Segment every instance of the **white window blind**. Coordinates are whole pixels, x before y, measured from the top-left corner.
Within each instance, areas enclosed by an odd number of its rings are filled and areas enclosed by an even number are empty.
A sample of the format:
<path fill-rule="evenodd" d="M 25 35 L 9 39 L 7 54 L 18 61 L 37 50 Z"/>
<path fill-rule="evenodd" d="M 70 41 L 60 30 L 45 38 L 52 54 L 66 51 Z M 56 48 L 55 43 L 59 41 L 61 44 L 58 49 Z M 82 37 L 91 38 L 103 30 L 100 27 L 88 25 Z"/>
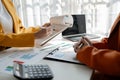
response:
<path fill-rule="evenodd" d="M 19 15 L 23 23 L 26 27 L 31 26 L 42 25 L 47 22 L 49 22 L 49 18 L 52 16 L 62 15 L 69 14 L 86 14 L 86 21 L 87 33 L 100 34 L 107 35 L 109 32 L 110 28 L 112 25 L 120 10 L 120 0 L 13 0 L 14 4 Z"/>

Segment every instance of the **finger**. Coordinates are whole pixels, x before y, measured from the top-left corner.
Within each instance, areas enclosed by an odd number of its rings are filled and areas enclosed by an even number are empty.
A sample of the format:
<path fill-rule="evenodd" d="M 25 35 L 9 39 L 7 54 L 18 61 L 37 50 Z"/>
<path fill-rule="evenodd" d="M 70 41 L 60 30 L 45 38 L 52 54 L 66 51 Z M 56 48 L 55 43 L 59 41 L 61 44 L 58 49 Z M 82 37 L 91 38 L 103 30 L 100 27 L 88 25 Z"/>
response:
<path fill-rule="evenodd" d="M 83 38 L 85 42 L 86 43 L 88 43 L 86 44 L 91 46 L 92 44 L 90 40 L 88 38 L 84 37 Z"/>
<path fill-rule="evenodd" d="M 49 27 L 51 24 L 50 23 L 46 23 L 41 27 Z"/>
<path fill-rule="evenodd" d="M 78 47 L 80 43 L 76 43 L 72 46 L 75 48 Z"/>
<path fill-rule="evenodd" d="M 75 53 L 78 46 L 78 43 L 75 43 L 73 46 Z"/>
<path fill-rule="evenodd" d="M 74 48 L 74 51 L 77 52 L 78 51 L 78 47 Z"/>
<path fill-rule="evenodd" d="M 76 52 L 85 45 L 86 45 L 86 44 L 85 40 L 81 37 L 79 41 L 73 45 L 74 51 Z"/>
<path fill-rule="evenodd" d="M 85 43 L 83 39 L 80 39 L 78 42 L 73 45 L 73 46 L 75 49 L 79 48 Z"/>
<path fill-rule="evenodd" d="M 79 43 L 80 43 L 84 40 L 83 39 L 81 36 L 78 42 Z"/>

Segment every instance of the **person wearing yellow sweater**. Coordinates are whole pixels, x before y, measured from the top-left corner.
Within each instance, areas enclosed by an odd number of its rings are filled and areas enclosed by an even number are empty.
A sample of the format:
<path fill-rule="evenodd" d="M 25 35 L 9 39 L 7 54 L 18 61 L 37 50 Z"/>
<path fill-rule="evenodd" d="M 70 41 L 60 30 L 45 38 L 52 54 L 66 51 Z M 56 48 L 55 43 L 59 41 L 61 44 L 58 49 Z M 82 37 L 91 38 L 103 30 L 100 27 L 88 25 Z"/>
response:
<path fill-rule="evenodd" d="M 89 66 L 89 67 L 98 71 L 101 73 L 105 74 L 106 75 L 112 76 L 116 76 L 120 77 L 120 14 L 119 14 L 112 27 L 111 30 L 110 34 L 108 38 L 104 38 L 100 41 L 102 42 L 89 42 L 91 41 L 86 38 L 84 38 L 79 42 L 74 45 L 74 49 L 77 54 L 76 57 L 78 60 Z M 82 45 L 80 47 L 80 44 L 84 44 Z"/>
<path fill-rule="evenodd" d="M 22 24 L 21 20 L 19 18 L 19 16 L 18 16 L 14 6 L 11 0 L 0 0 L 0 51 L 5 49 L 7 47 L 33 47 L 34 45 L 34 39 L 39 38 L 41 38 L 46 35 L 49 34 L 51 27 L 50 29 L 50 24 L 48 23 L 47 25 L 47 23 L 42 27 L 36 26 L 38 27 L 33 27 L 25 28 Z"/>

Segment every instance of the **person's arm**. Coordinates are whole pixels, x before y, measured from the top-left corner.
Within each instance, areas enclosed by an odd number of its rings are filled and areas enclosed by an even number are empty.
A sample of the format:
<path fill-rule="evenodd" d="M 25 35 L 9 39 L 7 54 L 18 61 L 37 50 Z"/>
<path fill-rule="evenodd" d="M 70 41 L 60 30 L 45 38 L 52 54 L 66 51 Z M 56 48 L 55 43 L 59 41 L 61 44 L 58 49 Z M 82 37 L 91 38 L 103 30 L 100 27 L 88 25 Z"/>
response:
<path fill-rule="evenodd" d="M 81 49 L 81 47 L 83 47 L 83 45 L 86 46 L 88 45 L 88 46 L 93 46 L 99 49 L 108 49 L 108 38 L 104 38 L 99 42 L 99 41 L 91 41 L 88 38 L 85 37 L 82 37 L 83 38 L 78 41 L 77 43 L 75 43 L 73 47 L 74 47 L 74 51 L 77 52 L 77 50 Z M 79 46 L 82 45 L 81 47 Z M 81 43 L 83 43 L 81 44 Z M 83 45 L 82 44 L 83 44 Z"/>
<path fill-rule="evenodd" d="M 47 30 L 46 32 L 45 30 L 46 30 L 48 29 L 44 29 L 44 32 L 42 30 L 39 26 L 37 27 L 33 27 L 25 28 L 22 24 L 21 20 L 19 18 L 19 16 L 18 16 L 14 6 L 11 0 L 2 0 L 2 2 L 5 7 L 11 16 L 13 20 L 13 33 L 9 34 L 5 34 L 2 32 L 0 34 L 0 46 L 11 47 L 20 47 L 24 46 L 22 47 L 30 46 L 28 47 L 34 46 L 34 39 L 37 38 L 42 38 L 40 37 L 46 35 Z M 4 31 L 2 30 L 3 29 L 1 28 L 5 26 L 1 26 L 0 27 L 0 31 Z M 48 26 L 47 24 L 46 26 Z"/>
<path fill-rule="evenodd" d="M 120 52 L 114 50 L 106 49 L 98 49 L 92 46 L 86 46 L 82 48 L 77 51 L 77 56 L 76 56 L 78 60 L 84 63 L 90 67 L 104 73 L 105 74 L 117 76 L 120 76 Z"/>
<path fill-rule="evenodd" d="M 105 74 L 111 75 L 120 76 L 120 52 L 113 50 L 108 49 L 107 42 L 107 40 L 109 39 L 105 38 L 101 40 L 103 41 L 99 42 L 92 43 L 92 45 L 90 45 L 86 42 L 89 42 L 91 44 L 89 40 L 86 38 L 82 39 L 78 42 L 80 43 L 76 43 L 74 46 L 74 49 L 77 54 L 76 57 L 80 62 L 82 62 L 87 65 L 93 69 L 97 70 Z M 85 44 L 80 47 L 78 46 L 82 43 L 83 44 Z"/>
<path fill-rule="evenodd" d="M 33 47 L 34 45 L 34 34 L 32 33 L 28 33 L 16 34 L 14 33 L 10 34 L 6 34 L 0 33 L 0 46 L 9 47 Z"/>
<path fill-rule="evenodd" d="M 91 42 L 93 46 L 99 49 L 108 49 L 108 38 L 104 38 L 99 42 L 97 41 Z"/>
<path fill-rule="evenodd" d="M 40 27 L 37 27 L 33 28 L 35 27 L 25 28 L 22 24 L 22 23 L 17 14 L 14 6 L 11 0 L 1 0 L 2 3 L 6 10 L 7 10 L 13 21 L 13 33 L 4 34 L 3 26 L 4 27 L 1 22 L 0 25 L 0 46 L 8 47 L 12 47 L 17 46 L 17 47 L 24 46 L 24 47 L 29 46 L 29 47 L 34 46 L 34 32 L 38 32 L 36 31 L 40 30 Z"/>
<path fill-rule="evenodd" d="M 50 27 L 42 28 L 40 31 L 38 28 L 38 32 L 36 28 L 32 28 L 32 27 L 28 29 L 26 29 L 24 28 L 23 30 L 18 33 L 14 33 L 8 34 L 0 33 L 0 46 L 11 47 L 33 47 L 34 45 L 34 40 L 37 39 L 41 38 L 50 34 L 51 34 L 52 30 L 51 32 L 52 28 Z"/>

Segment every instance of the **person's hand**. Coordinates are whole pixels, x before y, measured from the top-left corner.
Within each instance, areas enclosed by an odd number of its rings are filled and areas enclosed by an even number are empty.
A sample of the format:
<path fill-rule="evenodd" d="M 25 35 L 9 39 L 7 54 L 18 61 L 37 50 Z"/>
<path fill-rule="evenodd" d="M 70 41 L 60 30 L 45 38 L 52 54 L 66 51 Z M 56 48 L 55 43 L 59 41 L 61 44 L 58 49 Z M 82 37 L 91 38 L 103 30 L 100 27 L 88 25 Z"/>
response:
<path fill-rule="evenodd" d="M 44 31 L 45 28 L 46 32 L 46 35 L 48 35 L 52 34 L 53 29 L 50 23 L 46 23 L 41 27 Z"/>
<path fill-rule="evenodd" d="M 50 23 L 46 23 L 41 27 L 48 27 L 52 25 Z"/>
<path fill-rule="evenodd" d="M 92 44 L 88 38 L 84 37 L 83 37 L 78 41 L 80 42 L 75 43 L 73 46 L 75 52 L 77 53 L 79 49 L 80 49 L 86 46 L 92 46 Z"/>
<path fill-rule="evenodd" d="M 41 38 L 49 35 L 52 34 L 52 28 L 50 23 L 47 23 L 45 24 L 41 27 L 39 28 L 41 28 L 40 31 L 36 32 L 34 36 L 35 36 L 35 39 Z"/>

